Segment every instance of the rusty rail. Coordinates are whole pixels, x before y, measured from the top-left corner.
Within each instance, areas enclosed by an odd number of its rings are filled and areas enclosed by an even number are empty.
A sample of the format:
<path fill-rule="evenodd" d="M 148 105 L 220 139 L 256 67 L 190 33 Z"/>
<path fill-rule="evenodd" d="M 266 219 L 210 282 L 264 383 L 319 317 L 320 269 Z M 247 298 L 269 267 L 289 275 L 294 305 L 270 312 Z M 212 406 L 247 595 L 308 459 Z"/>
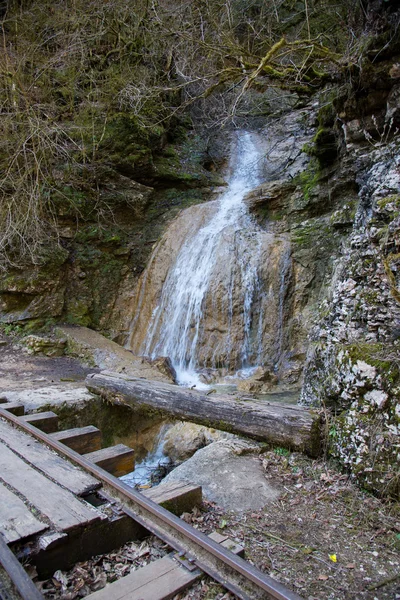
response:
<path fill-rule="evenodd" d="M 82 456 L 33 426 L 22 421 L 17 417 L 0 408 L 0 416 L 44 443 L 60 455 L 89 472 L 102 482 L 104 491 L 112 498 L 120 502 L 126 514 L 180 553 L 242 600 L 303 600 L 300 596 L 262 572 L 244 560 L 227 550 L 168 511 L 108 473 Z"/>

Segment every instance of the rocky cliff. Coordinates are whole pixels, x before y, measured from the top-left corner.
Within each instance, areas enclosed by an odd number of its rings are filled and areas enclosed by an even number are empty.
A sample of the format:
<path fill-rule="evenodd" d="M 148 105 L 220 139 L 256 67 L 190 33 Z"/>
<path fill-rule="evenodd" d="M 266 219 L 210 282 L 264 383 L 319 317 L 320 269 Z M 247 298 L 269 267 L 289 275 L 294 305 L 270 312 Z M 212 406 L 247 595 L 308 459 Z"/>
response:
<path fill-rule="evenodd" d="M 270 288 L 271 312 L 264 319 L 264 362 L 282 381 L 303 383 L 302 402 L 325 410 L 327 418 L 326 447 L 362 484 L 377 493 L 398 496 L 399 404 L 398 340 L 399 336 L 400 94 L 399 12 L 392 2 L 310 3 L 304 15 L 304 6 L 283 1 L 277 14 L 267 3 L 235 3 L 229 15 L 222 6 L 203 8 L 198 4 L 135 2 L 128 11 L 125 2 L 76 4 L 67 16 L 64 3 L 8 2 L 0 16 L 4 47 L 0 68 L 2 74 L 0 164 L 3 174 L 0 189 L 0 321 L 29 328 L 65 320 L 104 331 L 125 344 L 137 306 L 143 306 L 137 324 L 138 347 L 150 318 L 152 301 L 165 275 L 162 255 L 169 260 L 182 242 L 182 236 L 212 209 L 216 189 L 223 185 L 222 169 L 229 153 L 229 130 L 238 126 L 259 130 L 265 139 L 264 183 L 248 195 L 246 204 L 263 232 L 262 260 L 264 286 Z M 216 277 L 205 336 L 218 338 L 227 328 L 220 275 Z M 138 280 L 150 259 L 151 265 L 145 280 Z M 161 258 L 150 258 L 157 242 Z M 205 345 L 203 362 L 210 362 Z M 169 237 L 161 238 L 171 222 Z M 240 320 L 239 305 L 234 318 Z"/>

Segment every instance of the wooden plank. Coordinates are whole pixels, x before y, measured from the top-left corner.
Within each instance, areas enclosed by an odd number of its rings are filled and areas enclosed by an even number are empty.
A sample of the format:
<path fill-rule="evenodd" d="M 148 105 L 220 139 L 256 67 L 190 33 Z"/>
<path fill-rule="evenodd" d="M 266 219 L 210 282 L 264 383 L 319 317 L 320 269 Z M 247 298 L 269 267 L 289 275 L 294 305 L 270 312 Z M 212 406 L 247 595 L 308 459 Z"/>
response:
<path fill-rule="evenodd" d="M 180 515 L 184 512 L 190 512 L 195 506 L 199 506 L 202 502 L 202 487 L 197 485 L 181 482 L 168 482 L 166 483 L 161 483 L 157 486 L 143 491 L 143 495 L 175 514 Z"/>
<path fill-rule="evenodd" d="M 221 545 L 225 548 L 238 556 L 244 558 L 245 551 L 243 546 L 230 539 L 227 535 L 223 535 L 215 531 L 211 533 L 208 537 Z"/>
<path fill-rule="evenodd" d="M 119 444 L 114 446 L 102 449 L 86 454 L 83 456 L 116 477 L 120 477 L 133 471 L 135 462 L 134 459 L 134 450 L 131 448 L 123 444 Z"/>
<path fill-rule="evenodd" d="M 102 437 L 100 430 L 93 426 L 85 426 L 87 427 L 75 428 L 53 433 L 52 432 L 51 437 L 67 446 L 80 454 L 84 454 L 96 451 L 101 449 Z"/>
<path fill-rule="evenodd" d="M 0 442 L 0 468 L 1 478 L 23 496 L 31 504 L 47 517 L 56 528 L 66 531 L 100 520 L 101 514 L 92 507 L 77 498 L 71 493 L 50 480 L 29 465 Z"/>
<path fill-rule="evenodd" d="M 16 599 L 27 600 L 43 600 L 43 596 L 36 587 L 23 568 L 17 559 L 8 547 L 0 534 L 0 564 L 3 570 L 0 574 L 1 580 L 5 579 L 3 588 L 5 592 L 1 597 L 6 599 L 11 598 L 12 600 Z"/>
<path fill-rule="evenodd" d="M 6 443 L 12 450 L 23 458 L 40 471 L 62 485 L 76 495 L 83 495 L 91 492 L 101 487 L 101 483 L 95 478 L 66 460 L 62 458 L 57 454 L 32 437 L 13 427 L 0 419 L 0 440 Z"/>
<path fill-rule="evenodd" d="M 201 572 L 197 569 L 190 571 L 184 567 L 170 555 L 167 555 L 110 584 L 106 585 L 105 588 L 86 597 L 86 600 L 167 600 L 171 598 L 194 583 L 201 576 Z"/>
<path fill-rule="evenodd" d="M 7 543 L 14 542 L 18 540 L 23 539 L 47 529 L 48 525 L 36 519 L 29 509 L 18 496 L 17 496 L 0 483 L 0 532 L 4 537 Z"/>
<path fill-rule="evenodd" d="M 2 405 L 2 409 L 6 410 L 12 414 L 16 416 L 23 416 L 25 412 L 25 408 L 24 405 L 17 402 L 8 402 L 3 404 Z"/>
<path fill-rule="evenodd" d="M 51 411 L 45 411 L 47 412 L 35 413 L 31 414 L 21 417 L 21 421 L 22 420 L 33 425 L 42 431 L 46 433 L 50 433 L 58 431 L 58 415 Z"/>
<path fill-rule="evenodd" d="M 86 385 L 90 391 L 105 396 L 112 401 L 114 397 L 117 404 L 135 407 L 150 407 L 181 419 L 248 436 L 280 446 L 307 453 L 311 456 L 317 456 L 321 450 L 321 417 L 302 407 L 255 400 L 245 400 L 239 397 L 216 394 L 209 395 L 175 385 L 131 377 L 115 373 L 105 372 L 89 375 L 86 379 Z"/>

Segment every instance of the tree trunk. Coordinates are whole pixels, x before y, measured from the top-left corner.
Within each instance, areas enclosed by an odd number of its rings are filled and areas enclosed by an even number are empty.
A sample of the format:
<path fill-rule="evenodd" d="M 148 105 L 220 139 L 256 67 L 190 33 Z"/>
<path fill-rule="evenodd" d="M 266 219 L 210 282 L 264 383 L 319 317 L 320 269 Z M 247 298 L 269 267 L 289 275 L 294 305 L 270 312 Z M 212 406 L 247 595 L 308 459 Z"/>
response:
<path fill-rule="evenodd" d="M 147 407 L 181 419 L 242 435 L 294 450 L 304 452 L 311 456 L 318 456 L 321 448 L 321 435 L 320 418 L 306 409 L 301 407 L 254 400 L 246 401 L 232 396 L 202 393 L 175 385 L 126 376 L 109 372 L 89 375 L 86 379 L 86 385 L 88 389 L 114 403 L 134 408 Z"/>

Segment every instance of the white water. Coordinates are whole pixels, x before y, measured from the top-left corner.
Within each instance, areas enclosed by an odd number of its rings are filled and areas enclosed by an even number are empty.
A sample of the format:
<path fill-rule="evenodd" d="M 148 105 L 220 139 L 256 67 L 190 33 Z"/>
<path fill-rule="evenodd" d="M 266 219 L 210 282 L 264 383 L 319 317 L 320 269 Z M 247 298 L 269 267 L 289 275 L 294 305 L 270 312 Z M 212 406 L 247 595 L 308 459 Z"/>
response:
<path fill-rule="evenodd" d="M 176 260 L 170 269 L 162 289 L 161 296 L 152 316 L 142 353 L 153 358 L 160 356 L 169 356 L 176 370 L 179 384 L 188 386 L 196 385 L 197 389 L 208 387 L 201 383 L 197 374 L 199 344 L 202 332 L 202 319 L 205 298 L 213 278 L 213 270 L 217 260 L 223 260 L 221 253 L 221 240 L 227 245 L 226 252 L 234 252 L 236 261 L 236 276 L 231 271 L 228 291 L 228 323 L 233 314 L 232 303 L 233 286 L 240 285 L 242 292 L 241 300 L 243 308 L 243 332 L 240 353 L 242 368 L 250 367 L 253 360 L 261 355 L 260 336 L 252 332 L 259 329 L 262 318 L 261 311 L 256 324 L 252 324 L 252 308 L 254 297 L 258 291 L 258 262 L 261 245 L 260 229 L 250 216 L 243 200 L 246 194 L 261 183 L 261 153 L 257 146 L 255 133 L 242 132 L 237 134 L 236 151 L 231 161 L 230 169 L 231 173 L 226 191 L 219 197 L 217 209 L 211 216 L 207 223 L 182 245 Z M 225 352 L 228 357 L 233 346 L 228 330 Z"/>
<path fill-rule="evenodd" d="M 157 435 L 154 440 L 153 447 L 142 460 L 136 463 L 134 471 L 123 476 L 120 479 L 130 486 L 133 487 L 147 486 L 152 484 L 152 476 L 159 468 L 166 467 L 170 464 L 170 459 L 165 455 L 163 450 L 165 441 L 165 435 L 171 424 L 164 424 Z"/>

